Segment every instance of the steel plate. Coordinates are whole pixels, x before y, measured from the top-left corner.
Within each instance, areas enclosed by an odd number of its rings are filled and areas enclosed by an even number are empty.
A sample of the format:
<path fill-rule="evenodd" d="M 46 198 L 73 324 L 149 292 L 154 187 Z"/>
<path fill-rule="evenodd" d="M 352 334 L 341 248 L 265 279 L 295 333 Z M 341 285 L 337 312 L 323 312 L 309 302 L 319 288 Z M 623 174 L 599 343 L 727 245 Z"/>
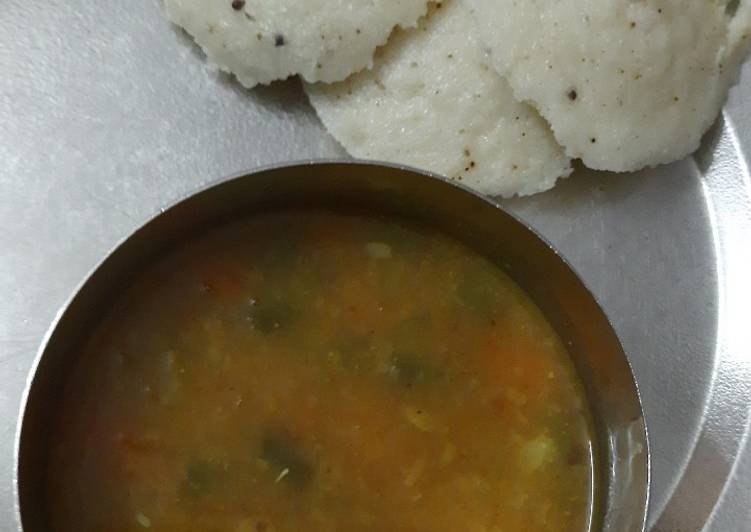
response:
<path fill-rule="evenodd" d="M 342 150 L 322 129 L 295 81 L 249 91 L 207 68 L 197 47 L 162 18 L 159 1 L 1 0 L 0 9 L 0 317 L 0 530 L 18 531 L 14 505 L 12 456 L 18 406 L 34 354 L 55 314 L 87 272 L 118 241 L 168 203 L 211 180 L 264 164 L 295 159 L 342 156 Z M 632 361 L 643 396 L 653 451 L 653 493 L 650 522 L 657 531 L 751 531 L 751 454 L 749 404 L 751 400 L 751 332 L 746 305 L 751 298 L 751 186 L 748 163 L 751 152 L 751 64 L 737 86 L 722 117 L 694 158 L 637 174 L 609 175 L 581 170 L 550 193 L 503 203 L 554 243 L 584 277 L 610 315 Z"/>

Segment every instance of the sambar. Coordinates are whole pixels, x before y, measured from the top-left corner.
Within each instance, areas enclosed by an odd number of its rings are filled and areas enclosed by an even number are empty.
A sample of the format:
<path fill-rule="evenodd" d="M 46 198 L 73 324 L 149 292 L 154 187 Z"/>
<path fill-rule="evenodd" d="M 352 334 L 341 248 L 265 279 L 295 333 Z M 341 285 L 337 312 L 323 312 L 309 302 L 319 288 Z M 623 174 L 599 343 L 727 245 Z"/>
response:
<path fill-rule="evenodd" d="M 649 490 L 649 450 L 643 412 L 628 360 L 608 319 L 580 278 L 549 244 L 493 202 L 444 179 L 402 167 L 355 161 L 334 161 L 280 165 L 222 180 L 191 194 L 161 212 L 119 244 L 90 274 L 57 316 L 37 355 L 22 401 L 16 443 L 16 472 L 14 481 L 19 518 L 24 532 L 47 532 L 53 528 L 49 511 L 49 452 L 66 386 L 79 361 L 87 339 L 137 276 L 180 243 L 232 221 L 265 212 L 294 209 L 316 209 L 345 214 L 361 213 L 388 219 L 398 218 L 434 229 L 467 245 L 508 274 L 538 306 L 565 346 L 583 384 L 594 422 L 595 452 L 594 509 L 590 530 L 644 532 Z M 134 516 L 140 526 L 152 527 L 151 518 L 146 514 Z M 379 254 L 377 245 L 370 251 Z"/>
<path fill-rule="evenodd" d="M 502 270 L 464 245 L 434 230 L 393 220 L 303 211 L 259 215 L 226 225 L 174 249 L 132 283 L 91 334 L 65 390 L 50 449 L 49 494 L 52 529 L 62 532 L 162 530 L 169 531 L 416 531 L 587 530 L 592 508 L 594 449 L 591 415 L 580 383 L 565 348 L 540 311 Z"/>

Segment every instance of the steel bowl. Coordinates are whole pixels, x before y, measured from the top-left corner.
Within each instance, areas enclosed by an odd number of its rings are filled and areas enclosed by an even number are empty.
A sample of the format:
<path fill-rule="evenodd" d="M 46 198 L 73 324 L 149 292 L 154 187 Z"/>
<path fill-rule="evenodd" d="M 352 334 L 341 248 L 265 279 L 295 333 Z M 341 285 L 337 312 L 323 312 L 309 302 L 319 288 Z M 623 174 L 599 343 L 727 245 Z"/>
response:
<path fill-rule="evenodd" d="M 227 179 L 200 190 L 163 211 L 118 245 L 89 276 L 56 318 L 40 350 L 22 402 L 16 445 L 16 505 L 24 532 L 50 531 L 46 507 L 47 456 L 50 432 L 66 376 L 79 346 L 105 309 L 132 278 L 171 245 L 231 219 L 273 209 L 314 207 L 340 211 L 398 216 L 430 225 L 464 242 L 503 268 L 536 302 L 567 346 L 584 387 L 596 421 L 597 439 L 595 491 L 590 531 L 644 531 L 649 491 L 649 450 L 645 421 L 635 380 L 625 353 L 609 321 L 589 290 L 563 258 L 535 232 L 487 199 L 445 179 L 404 167 L 353 161 L 340 162 L 308 162 L 267 168 Z"/>

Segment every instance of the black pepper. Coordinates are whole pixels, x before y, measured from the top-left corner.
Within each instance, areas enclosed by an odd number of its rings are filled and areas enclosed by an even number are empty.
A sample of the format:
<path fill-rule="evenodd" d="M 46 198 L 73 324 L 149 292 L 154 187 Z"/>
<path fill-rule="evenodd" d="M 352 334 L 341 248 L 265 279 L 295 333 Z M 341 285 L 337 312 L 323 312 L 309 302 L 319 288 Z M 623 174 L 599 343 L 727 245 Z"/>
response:
<path fill-rule="evenodd" d="M 245 0 L 233 0 L 231 4 L 231 7 L 235 10 L 241 10 L 245 5 Z"/>
<path fill-rule="evenodd" d="M 575 101 L 577 98 L 577 92 L 575 89 L 571 89 L 568 93 L 567 95 L 568 97 L 571 101 Z"/>
<path fill-rule="evenodd" d="M 276 34 L 274 37 L 274 43 L 276 47 L 280 47 L 285 45 L 285 40 L 284 36 L 280 34 Z"/>

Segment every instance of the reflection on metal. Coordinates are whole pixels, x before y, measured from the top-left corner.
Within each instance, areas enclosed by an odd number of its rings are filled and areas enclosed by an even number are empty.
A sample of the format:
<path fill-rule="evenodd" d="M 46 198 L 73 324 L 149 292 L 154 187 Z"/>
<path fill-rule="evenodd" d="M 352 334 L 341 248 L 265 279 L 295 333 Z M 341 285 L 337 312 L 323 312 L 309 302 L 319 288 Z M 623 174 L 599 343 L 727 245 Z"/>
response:
<path fill-rule="evenodd" d="M 705 178 L 703 184 L 708 202 L 716 249 L 718 285 L 717 341 L 715 347 L 713 376 L 703 415 L 704 421 L 680 481 L 675 485 L 672 499 L 664 508 L 655 526 L 659 530 L 692 530 L 699 523 L 708 523 L 735 465 L 735 459 L 748 431 L 751 409 L 751 328 L 747 319 L 751 295 L 751 192 L 749 187 L 729 187 L 735 180 L 748 185 L 751 178 L 747 162 L 738 156 L 740 152 L 739 138 L 727 116 L 725 121 L 709 132 L 696 158 Z"/>

